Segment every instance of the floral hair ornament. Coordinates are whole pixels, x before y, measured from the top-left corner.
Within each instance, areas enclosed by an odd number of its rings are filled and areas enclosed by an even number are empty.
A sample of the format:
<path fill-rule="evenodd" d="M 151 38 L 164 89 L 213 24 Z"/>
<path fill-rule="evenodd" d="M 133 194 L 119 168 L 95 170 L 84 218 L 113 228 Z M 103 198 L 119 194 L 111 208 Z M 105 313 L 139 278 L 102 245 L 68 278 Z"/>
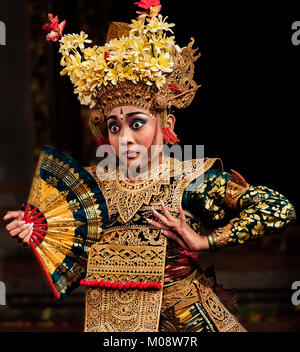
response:
<path fill-rule="evenodd" d="M 138 2 L 133 3 L 136 5 L 149 11 L 145 12 L 136 11 L 136 13 L 140 14 L 140 17 L 139 15 L 138 19 L 144 16 L 150 17 L 157 16 L 161 10 L 161 7 L 160 0 L 142 0 Z"/>
<path fill-rule="evenodd" d="M 42 30 L 49 31 L 49 32 L 46 37 L 47 41 L 51 41 L 55 42 L 62 37 L 62 35 L 66 22 L 66 20 L 65 20 L 60 23 L 59 24 L 58 16 L 52 17 L 54 16 L 50 13 L 49 12 L 48 17 L 51 23 L 46 23 L 42 26 Z"/>
<path fill-rule="evenodd" d="M 190 105 L 199 87 L 193 79 L 194 73 L 194 62 L 199 58 L 200 54 L 196 54 L 197 49 L 193 49 L 194 39 L 185 47 L 181 48 L 176 44 L 172 29 L 175 24 L 166 22 L 167 18 L 159 14 L 161 7 L 160 0 L 143 0 L 134 3 L 146 12 L 137 11 L 140 16 L 129 23 L 112 22 L 109 27 L 105 44 L 101 46 L 85 46 L 91 43 L 87 34 L 82 31 L 78 34 L 67 34 L 61 37 L 59 51 L 62 56 L 60 63 L 63 68 L 59 74 L 68 76 L 74 86 L 74 91 L 82 105 L 88 105 L 92 110 L 89 123 L 96 142 L 100 145 L 107 139 L 106 117 L 114 108 L 129 105 L 155 112 L 159 112 L 163 137 L 165 143 L 175 144 L 179 141 L 176 135 L 167 127 L 167 107 L 185 108 Z M 53 38 L 54 42 L 60 34 L 59 30 Z M 52 16 L 50 21 L 54 23 L 54 29 L 56 21 Z"/>

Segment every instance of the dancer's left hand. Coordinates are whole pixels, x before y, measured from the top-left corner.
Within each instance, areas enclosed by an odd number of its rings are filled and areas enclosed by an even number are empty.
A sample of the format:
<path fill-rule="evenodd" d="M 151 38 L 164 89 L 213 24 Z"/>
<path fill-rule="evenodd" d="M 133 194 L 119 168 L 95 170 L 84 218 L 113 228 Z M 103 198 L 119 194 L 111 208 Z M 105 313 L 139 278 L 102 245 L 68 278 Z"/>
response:
<path fill-rule="evenodd" d="M 187 224 L 185 215 L 181 206 L 178 209 L 180 216 L 180 220 L 171 215 L 167 208 L 161 200 L 161 207 L 164 215 L 160 214 L 160 213 L 153 209 L 153 213 L 158 220 L 162 221 L 160 222 L 153 220 L 147 219 L 148 223 L 158 228 L 161 228 L 163 235 L 177 242 L 179 246 L 186 250 L 193 251 L 197 251 L 208 250 L 209 246 L 208 241 L 206 236 L 202 236 L 196 232 Z"/>

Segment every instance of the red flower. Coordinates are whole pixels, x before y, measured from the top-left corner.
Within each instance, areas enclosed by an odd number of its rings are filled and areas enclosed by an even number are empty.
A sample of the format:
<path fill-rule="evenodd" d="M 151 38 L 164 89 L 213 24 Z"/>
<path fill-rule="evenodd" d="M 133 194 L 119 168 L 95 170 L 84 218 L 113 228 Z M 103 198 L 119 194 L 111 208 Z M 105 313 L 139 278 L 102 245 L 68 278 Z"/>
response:
<path fill-rule="evenodd" d="M 138 2 L 133 3 L 136 5 L 137 5 L 142 8 L 146 9 L 150 9 L 152 7 L 157 6 L 161 6 L 160 1 L 161 0 L 142 0 Z"/>
<path fill-rule="evenodd" d="M 161 7 L 160 0 L 142 0 L 138 2 L 133 3 L 141 8 L 148 10 L 149 11 L 145 12 L 136 11 L 136 13 L 140 14 L 139 18 L 143 16 L 154 17 L 152 16 L 157 16 L 160 11 L 161 11 Z"/>
<path fill-rule="evenodd" d="M 60 23 L 58 23 L 59 21 L 57 16 L 53 17 L 53 15 L 49 13 L 48 16 L 50 23 L 46 23 L 42 26 L 42 30 L 48 31 L 51 33 L 48 33 L 46 38 L 48 42 L 49 41 L 57 41 L 62 35 L 66 22 L 66 20 L 65 20 Z"/>
<path fill-rule="evenodd" d="M 42 30 L 49 31 L 56 31 L 58 26 L 58 16 L 55 16 L 53 19 L 53 15 L 49 13 L 48 16 L 48 17 L 50 21 L 50 23 L 46 23 L 42 26 Z"/>

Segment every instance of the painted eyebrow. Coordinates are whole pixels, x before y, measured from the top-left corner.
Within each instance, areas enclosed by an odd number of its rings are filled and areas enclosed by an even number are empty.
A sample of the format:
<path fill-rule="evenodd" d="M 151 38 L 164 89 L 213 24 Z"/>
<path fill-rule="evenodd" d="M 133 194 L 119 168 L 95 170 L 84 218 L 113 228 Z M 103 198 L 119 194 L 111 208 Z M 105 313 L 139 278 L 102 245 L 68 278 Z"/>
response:
<path fill-rule="evenodd" d="M 132 112 L 125 115 L 125 118 L 129 118 L 135 115 L 140 114 L 147 116 L 147 114 L 140 111 L 136 111 L 138 112 Z M 117 115 L 110 115 L 109 117 L 108 115 L 107 122 L 110 119 L 115 119 L 115 120 L 117 119 Z"/>

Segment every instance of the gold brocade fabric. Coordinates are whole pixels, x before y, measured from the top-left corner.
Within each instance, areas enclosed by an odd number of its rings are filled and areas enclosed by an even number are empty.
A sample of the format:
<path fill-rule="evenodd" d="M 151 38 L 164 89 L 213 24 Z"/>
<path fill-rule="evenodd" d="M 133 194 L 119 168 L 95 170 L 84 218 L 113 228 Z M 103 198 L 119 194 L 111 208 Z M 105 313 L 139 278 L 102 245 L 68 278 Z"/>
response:
<path fill-rule="evenodd" d="M 113 290 L 105 288 L 88 288 L 86 296 L 86 308 L 85 331 L 90 332 L 100 331 L 115 332 L 157 331 L 158 327 L 162 295 L 162 290 L 152 290 L 148 291 L 136 289 L 122 290 Z M 159 246 L 141 246 L 105 245 L 97 244 L 92 247 L 90 252 L 87 273 L 88 271 L 87 279 L 90 281 L 95 280 L 101 280 L 113 282 L 147 282 L 156 281 L 163 284 L 163 278 L 165 255 L 164 256 L 166 240 L 163 240 L 163 245 Z"/>
<path fill-rule="evenodd" d="M 214 292 L 208 279 L 205 275 L 201 275 L 199 280 L 195 281 L 199 294 L 200 300 L 202 305 L 219 332 L 246 332 L 245 328 L 239 323 L 236 319 L 225 307 Z"/>
<path fill-rule="evenodd" d="M 107 172 L 103 169 L 94 167 L 87 168 L 87 170 L 93 174 L 101 189 L 107 202 L 109 214 L 118 213 L 124 223 L 132 219 L 139 209 L 143 206 L 147 209 L 152 209 L 152 207 L 160 209 L 160 200 L 163 200 L 168 209 L 172 211 L 178 212 L 178 208 L 181 204 L 182 195 L 188 184 L 201 175 L 212 166 L 217 159 L 212 158 L 202 159 L 194 159 L 181 162 L 174 158 L 167 158 L 165 162 L 154 167 L 147 172 L 139 176 L 135 182 L 131 182 L 118 173 L 118 169 L 114 175 L 114 171 Z M 174 179 L 174 182 L 170 183 L 170 178 Z"/>
<path fill-rule="evenodd" d="M 150 179 L 140 179 L 132 184 L 129 180 L 118 180 L 111 178 L 103 179 L 103 171 L 96 171 L 96 167 L 88 168 L 89 173 L 93 174 L 103 193 L 107 204 L 110 220 L 98 244 L 94 245 L 90 251 L 87 272 L 87 281 L 98 280 L 121 282 L 131 281 L 142 282 L 157 281 L 163 284 L 172 279 L 170 275 L 166 276 L 166 258 L 178 257 L 179 250 L 178 246 L 167 245 L 166 237 L 161 234 L 160 229 L 149 225 L 146 219 L 151 213 L 152 209 L 161 210 L 160 201 L 162 199 L 169 211 L 174 217 L 179 217 L 178 208 L 181 204 L 183 192 L 190 183 L 209 169 L 217 159 L 196 159 L 183 162 L 170 158 L 158 171 L 158 177 Z M 117 290 L 98 288 L 87 288 L 86 295 L 86 310 L 85 331 L 120 331 L 125 332 L 148 331 L 158 331 L 160 317 L 164 316 L 163 331 L 169 327 L 170 331 L 174 331 L 174 325 L 177 331 L 183 331 L 184 325 L 175 314 L 201 300 L 201 271 L 194 271 L 187 277 L 159 291 Z M 214 317 L 213 308 L 205 302 L 208 315 Z M 219 300 L 217 306 L 225 309 Z"/>
<path fill-rule="evenodd" d="M 209 319 L 214 325 L 216 330 L 220 332 L 244 332 L 246 331 L 240 323 L 236 319 L 226 308 L 220 301 L 213 290 L 213 285 L 210 279 L 202 272 L 196 269 L 192 274 L 182 280 L 178 281 L 164 289 L 164 293 L 162 307 L 162 311 L 173 308 L 176 316 L 180 315 L 181 312 L 187 309 L 197 302 L 200 301 Z"/>

